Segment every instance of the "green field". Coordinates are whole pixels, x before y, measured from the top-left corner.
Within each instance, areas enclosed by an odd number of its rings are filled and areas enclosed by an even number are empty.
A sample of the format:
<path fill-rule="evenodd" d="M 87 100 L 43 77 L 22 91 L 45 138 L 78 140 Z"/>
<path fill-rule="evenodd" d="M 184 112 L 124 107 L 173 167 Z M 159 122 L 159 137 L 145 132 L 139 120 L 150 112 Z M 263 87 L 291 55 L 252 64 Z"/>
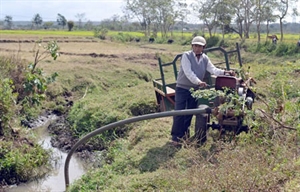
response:
<path fill-rule="evenodd" d="M 78 36 L 91 37 L 94 35 L 93 31 L 71 31 L 55 30 L 51 31 L 47 30 L 0 30 L 0 34 L 22 35 L 43 35 L 48 36 L 46 35 L 65 36 Z M 135 37 L 144 37 L 144 34 L 141 30 L 141 32 L 113 31 L 109 31 L 108 36 L 120 34 L 120 33 L 128 35 Z M 173 38 L 176 39 L 184 37 L 185 38 L 191 38 L 193 34 L 192 32 L 187 32 L 173 31 L 172 34 Z M 298 34 L 284 34 L 284 41 L 291 42 L 295 41 L 295 43 L 300 39 L 300 35 Z M 236 40 L 240 38 L 237 34 L 233 33 L 234 34 L 227 34 L 225 35 L 225 39 L 229 39 Z M 252 33 L 251 35 L 250 33 L 250 40 L 256 41 L 254 40 L 257 39 L 257 34 Z M 266 39 L 266 34 L 262 33 L 261 36 L 262 40 Z M 203 34 L 207 37 L 209 37 L 208 33 Z M 217 36 L 221 37 L 221 34 L 214 34 Z M 162 36 L 158 33 L 158 38 Z M 280 39 L 280 34 L 276 34 Z"/>

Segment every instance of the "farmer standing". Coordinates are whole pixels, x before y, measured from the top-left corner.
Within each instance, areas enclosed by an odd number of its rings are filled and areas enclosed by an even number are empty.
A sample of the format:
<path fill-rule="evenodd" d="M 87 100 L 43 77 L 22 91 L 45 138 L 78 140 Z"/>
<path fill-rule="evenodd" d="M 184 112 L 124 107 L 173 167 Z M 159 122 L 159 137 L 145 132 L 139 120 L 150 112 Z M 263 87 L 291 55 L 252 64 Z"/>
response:
<path fill-rule="evenodd" d="M 206 40 L 201 36 L 197 36 L 193 38 L 191 45 L 192 50 L 183 53 L 181 60 L 181 64 L 179 72 L 176 83 L 175 100 L 175 110 L 193 109 L 198 107 L 198 103 L 196 99 L 192 97 L 190 90 L 192 87 L 196 90 L 200 88 L 204 88 L 208 85 L 203 80 L 207 70 L 210 74 L 217 75 L 223 75 L 227 73 L 234 76 L 236 72 L 232 71 L 226 71 L 215 67 L 211 62 L 207 55 L 203 53 L 203 51 L 206 45 Z M 180 146 L 182 144 L 180 142 L 185 139 L 188 139 L 189 135 L 189 129 L 193 115 L 179 115 L 173 117 L 173 123 L 172 127 L 171 132 L 172 139 L 171 144 L 176 146 Z"/>

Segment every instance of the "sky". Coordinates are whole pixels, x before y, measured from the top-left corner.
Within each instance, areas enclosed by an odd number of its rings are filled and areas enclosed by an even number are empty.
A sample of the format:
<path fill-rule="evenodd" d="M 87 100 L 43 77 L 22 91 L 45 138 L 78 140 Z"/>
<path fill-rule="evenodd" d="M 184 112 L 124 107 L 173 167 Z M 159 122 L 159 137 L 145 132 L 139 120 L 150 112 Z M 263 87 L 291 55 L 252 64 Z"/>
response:
<path fill-rule="evenodd" d="M 13 21 L 31 21 L 34 16 L 38 13 L 42 17 L 43 21 L 56 21 L 58 13 L 64 16 L 68 20 L 76 21 L 79 19 L 75 16 L 79 14 L 84 14 L 84 20 L 96 21 L 100 21 L 104 19 L 109 19 L 116 15 L 123 16 L 122 7 L 125 5 L 124 0 L 0 0 L 0 20 L 4 20 L 6 15 L 12 16 Z"/>
<path fill-rule="evenodd" d="M 124 15 L 122 10 L 125 5 L 125 0 L 0 0 L 0 20 L 4 20 L 6 15 L 12 16 L 13 21 L 31 21 L 37 13 L 42 17 L 43 21 L 56 21 L 58 13 L 64 16 L 68 20 L 78 21 L 78 17 L 75 16 L 79 14 L 84 14 L 84 18 L 83 21 L 101 21 L 105 19 L 111 19 L 115 15 L 123 16 Z M 288 22 L 295 21 L 300 23 L 300 16 L 299 16 L 293 20 L 291 17 L 287 17 Z M 194 18 L 189 20 L 192 22 L 198 22 L 198 19 Z M 298 9 L 300 13 L 300 2 L 298 2 Z"/>

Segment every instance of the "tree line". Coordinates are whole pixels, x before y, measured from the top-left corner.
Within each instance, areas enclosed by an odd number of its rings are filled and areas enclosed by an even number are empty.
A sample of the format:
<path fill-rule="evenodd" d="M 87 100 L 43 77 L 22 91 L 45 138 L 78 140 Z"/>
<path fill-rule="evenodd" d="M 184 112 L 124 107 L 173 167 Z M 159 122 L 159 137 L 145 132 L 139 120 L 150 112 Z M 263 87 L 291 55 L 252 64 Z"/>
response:
<path fill-rule="evenodd" d="M 54 24 L 55 23 L 51 21 L 45 22 L 43 22 L 43 20 L 40 14 L 38 13 L 34 15 L 31 21 L 31 29 L 38 29 L 42 27 L 42 28 L 47 29 L 51 28 Z M 57 19 L 56 21 L 58 26 L 61 26 L 63 30 L 67 25 L 69 31 L 71 31 L 73 29 L 74 25 L 74 21 L 69 20 L 68 22 L 67 20 L 62 14 L 58 13 L 57 15 Z M 6 15 L 4 19 L 4 24 L 6 28 L 7 29 L 12 29 L 13 25 L 13 17 L 9 15 Z"/>
<path fill-rule="evenodd" d="M 288 16 L 299 16 L 296 6 L 298 0 L 212 0 L 194 1 L 178 0 L 123 0 L 127 3 L 123 10 L 124 15 L 121 17 L 117 15 L 112 16 L 112 18 L 101 21 L 101 27 L 109 28 L 111 30 L 122 30 L 126 29 L 137 30 L 142 30 L 147 37 L 157 37 L 158 31 L 163 38 L 171 36 L 174 29 L 181 29 L 183 33 L 189 21 L 189 17 L 193 16 L 206 28 L 211 38 L 216 32 L 221 32 L 223 36 L 229 33 L 237 33 L 240 38 L 249 38 L 250 31 L 254 28 L 258 42 L 260 42 L 262 30 L 266 30 L 267 36 L 270 31 L 270 25 L 279 20 L 280 40 L 283 41 L 284 19 Z M 31 28 L 41 28 L 48 29 L 54 26 L 54 22 L 45 22 L 44 24 L 40 14 L 35 14 L 31 22 Z M 75 27 L 78 29 L 83 29 L 93 30 L 95 27 L 91 21 L 83 22 L 85 19 L 85 13 L 79 13 L 75 16 L 78 20 Z M 57 14 L 57 25 L 63 29 L 67 26 L 70 32 L 74 27 L 76 22 L 67 19 L 61 14 Z M 4 23 L 9 30 L 12 26 L 12 16 L 5 16 Z"/>
<path fill-rule="evenodd" d="M 168 31 L 174 26 L 176 20 L 183 22 L 191 15 L 196 16 L 204 24 L 208 31 L 210 36 L 213 36 L 213 30 L 221 29 L 223 35 L 227 33 L 237 33 L 242 38 L 249 38 L 250 29 L 251 25 L 255 25 L 257 34 L 258 42 L 260 41 L 261 24 L 267 23 L 267 35 L 269 32 L 269 24 L 278 20 L 280 25 L 281 41 L 283 38 L 283 22 L 290 12 L 290 16 L 299 16 L 298 11 L 296 7 L 298 0 L 204 0 L 200 1 L 196 0 L 192 1 L 178 0 L 126 0 L 125 12 L 129 18 L 135 18 L 139 20 L 145 31 L 145 34 L 149 34 L 151 30 L 154 35 L 154 37 L 159 30 L 163 36 L 166 36 Z"/>

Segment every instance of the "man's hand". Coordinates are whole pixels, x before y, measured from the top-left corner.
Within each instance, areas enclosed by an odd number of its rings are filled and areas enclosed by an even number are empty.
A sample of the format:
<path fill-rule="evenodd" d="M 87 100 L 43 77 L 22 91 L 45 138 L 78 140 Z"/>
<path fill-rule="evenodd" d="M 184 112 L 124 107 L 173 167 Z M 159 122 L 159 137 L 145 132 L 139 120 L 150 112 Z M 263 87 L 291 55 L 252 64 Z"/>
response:
<path fill-rule="evenodd" d="M 229 74 L 227 75 L 234 76 L 236 75 L 235 71 L 231 70 L 227 71 L 224 71 L 224 75 Z"/>
<path fill-rule="evenodd" d="M 206 82 L 202 82 L 202 80 L 199 84 L 200 89 L 201 88 L 205 88 L 207 86 Z"/>

